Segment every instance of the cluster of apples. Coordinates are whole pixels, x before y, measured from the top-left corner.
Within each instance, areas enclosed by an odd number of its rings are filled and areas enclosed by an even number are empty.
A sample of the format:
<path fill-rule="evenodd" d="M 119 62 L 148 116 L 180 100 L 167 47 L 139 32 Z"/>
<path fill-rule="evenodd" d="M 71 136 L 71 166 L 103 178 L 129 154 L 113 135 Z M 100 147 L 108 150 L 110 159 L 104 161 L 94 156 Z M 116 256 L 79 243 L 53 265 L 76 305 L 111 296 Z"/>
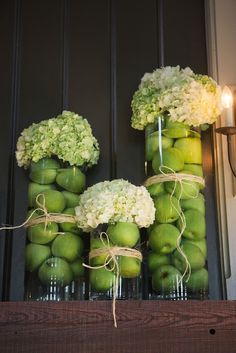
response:
<path fill-rule="evenodd" d="M 186 268 L 186 257 L 191 268 L 191 274 L 187 282 L 184 279 L 184 285 L 189 293 L 196 295 L 202 291 L 206 292 L 208 287 L 208 273 L 206 264 L 207 256 L 206 237 L 205 210 L 205 200 L 202 191 L 203 188 L 201 184 L 195 181 L 189 181 L 183 180 L 182 183 L 173 181 L 169 181 L 153 184 L 148 187 L 149 192 L 153 198 L 156 209 L 155 222 L 149 229 L 149 237 L 148 242 L 150 250 L 148 257 L 148 266 L 151 276 L 152 289 L 159 294 L 162 295 L 177 291 Z M 153 174 L 160 174 L 160 168 L 166 173 L 172 172 L 177 173 L 191 174 L 203 177 L 202 164 L 202 153 L 200 135 L 198 132 L 191 130 L 189 126 L 179 122 L 172 122 L 167 117 L 162 127 L 161 136 L 154 125 L 150 127 L 146 136 L 146 159 L 151 166 Z M 177 245 L 179 237 L 184 225 L 180 214 L 184 215 L 186 226 L 181 238 L 180 246 L 185 256 L 177 249 Z M 161 142 L 161 148 L 158 147 Z"/>
<path fill-rule="evenodd" d="M 121 247 L 133 248 L 140 242 L 140 232 L 138 227 L 136 224 L 128 222 L 119 222 L 107 226 L 106 233 L 109 239 L 100 237 L 101 231 L 96 232 L 92 232 L 90 246 L 91 250 L 100 249 L 106 247 L 112 247 L 116 246 Z M 90 270 L 90 280 L 92 297 L 94 293 L 104 293 L 108 292 L 112 289 L 117 273 L 117 268 L 111 258 L 111 260 L 108 265 L 100 268 L 95 268 Z M 141 264 L 140 260 L 132 257 L 124 256 L 117 256 L 117 264 L 119 268 L 119 277 L 126 279 L 130 279 L 138 277 L 141 271 Z M 96 256 L 90 259 L 90 263 L 91 267 L 99 267 L 104 265 L 109 258 L 108 254 L 105 253 L 98 256 Z M 122 293 L 125 288 L 120 288 L 118 293 Z M 122 281 L 118 283 L 122 286 Z"/>
<path fill-rule="evenodd" d="M 33 225 L 27 228 L 27 238 L 28 242 L 25 251 L 25 258 L 26 270 L 32 273 L 36 273 L 41 283 L 46 286 L 54 285 L 65 286 L 71 283 L 72 280 L 83 276 L 84 269 L 82 265 L 83 241 L 81 237 L 82 231 L 75 224 L 67 222 L 59 223 L 48 221 L 49 222 Z M 44 158 L 36 163 L 31 163 L 29 176 L 30 180 L 28 187 L 28 205 L 29 209 L 28 216 L 36 217 L 41 214 L 40 208 L 45 207 L 48 213 L 58 213 L 74 215 L 74 208 L 79 202 L 79 194 L 85 189 L 85 176 L 78 167 L 61 168 L 58 160 L 50 158 Z M 33 210 L 40 209 L 37 211 Z"/>

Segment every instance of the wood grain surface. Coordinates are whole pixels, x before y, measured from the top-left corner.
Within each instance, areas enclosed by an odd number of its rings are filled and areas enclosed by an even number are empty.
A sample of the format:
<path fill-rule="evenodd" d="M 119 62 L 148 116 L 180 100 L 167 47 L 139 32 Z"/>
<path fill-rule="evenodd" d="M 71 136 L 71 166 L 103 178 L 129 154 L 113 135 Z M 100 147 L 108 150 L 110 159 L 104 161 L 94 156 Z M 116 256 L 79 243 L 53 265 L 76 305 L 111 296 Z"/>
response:
<path fill-rule="evenodd" d="M 236 353 L 236 302 L 230 301 L 189 301 L 185 302 L 163 301 L 133 301 L 117 302 L 117 312 L 118 328 L 114 328 L 111 311 L 111 302 L 106 301 L 96 302 L 80 301 L 82 302 L 0 302 L 0 353 L 47 353 L 88 353 L 92 352 L 101 353 L 176 353 Z"/>

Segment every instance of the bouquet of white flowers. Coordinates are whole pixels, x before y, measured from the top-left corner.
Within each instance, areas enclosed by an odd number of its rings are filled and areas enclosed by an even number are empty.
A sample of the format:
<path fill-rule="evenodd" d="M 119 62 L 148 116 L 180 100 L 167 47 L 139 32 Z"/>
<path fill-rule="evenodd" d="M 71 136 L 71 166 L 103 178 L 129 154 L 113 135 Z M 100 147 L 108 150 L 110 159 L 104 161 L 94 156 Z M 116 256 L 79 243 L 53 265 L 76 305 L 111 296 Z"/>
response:
<path fill-rule="evenodd" d="M 139 130 L 143 130 L 148 124 L 157 122 L 158 116 L 163 115 L 169 117 L 171 121 L 183 122 L 183 123 L 194 126 L 199 126 L 203 124 L 211 124 L 215 122 L 221 111 L 221 89 L 214 80 L 206 75 L 195 74 L 190 68 L 180 69 L 180 66 L 172 67 L 169 66 L 157 69 L 152 73 L 146 73 L 142 79 L 139 88 L 135 93 L 131 104 L 133 113 L 132 118 L 132 127 Z"/>
<path fill-rule="evenodd" d="M 86 232 L 96 228 L 100 224 L 123 222 L 130 222 L 134 223 L 139 227 L 147 227 L 153 223 L 155 216 L 155 208 L 151 197 L 145 187 L 141 186 L 136 186 L 123 179 L 116 179 L 116 180 L 100 182 L 85 190 L 81 196 L 79 205 L 75 209 L 78 225 L 81 228 Z"/>

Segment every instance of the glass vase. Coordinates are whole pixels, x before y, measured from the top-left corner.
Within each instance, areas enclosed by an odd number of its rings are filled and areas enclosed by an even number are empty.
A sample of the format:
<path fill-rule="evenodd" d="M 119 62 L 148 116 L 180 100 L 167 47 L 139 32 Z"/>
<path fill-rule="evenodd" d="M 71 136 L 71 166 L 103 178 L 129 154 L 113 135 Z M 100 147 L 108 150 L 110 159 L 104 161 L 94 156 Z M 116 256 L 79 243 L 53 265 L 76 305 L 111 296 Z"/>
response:
<path fill-rule="evenodd" d="M 208 280 L 206 234 L 204 187 L 202 164 L 201 132 L 181 122 L 173 122 L 167 117 L 159 117 L 157 123 L 146 126 L 145 139 L 145 163 L 146 179 L 145 184 L 154 201 L 156 210 L 155 223 L 148 229 L 148 247 L 147 264 L 149 279 L 149 299 L 185 300 L 190 299 L 208 299 Z"/>
<path fill-rule="evenodd" d="M 25 252 L 25 265 L 26 269 L 25 284 L 25 300 L 54 300 L 52 301 L 84 299 L 85 292 L 84 269 L 83 264 L 84 243 L 82 231 L 77 226 L 73 216 L 75 215 L 74 208 L 79 203 L 79 195 L 83 190 L 85 186 L 85 175 L 76 167 L 68 167 L 64 165 L 56 159 L 50 158 L 44 158 L 36 163 L 31 163 L 29 174 L 28 195 L 27 236 L 27 242 Z"/>
<path fill-rule="evenodd" d="M 90 300 L 105 300 L 118 299 L 122 300 L 129 299 L 142 299 L 141 278 L 141 266 L 142 256 L 139 250 L 139 245 L 140 235 L 137 226 L 132 223 L 125 223 L 119 222 L 114 225 L 103 225 L 99 226 L 90 233 L 90 252 L 89 256 L 90 276 L 89 274 L 90 287 L 89 296 Z M 127 233 L 131 229 L 135 234 L 133 240 L 130 242 L 122 242 Z"/>

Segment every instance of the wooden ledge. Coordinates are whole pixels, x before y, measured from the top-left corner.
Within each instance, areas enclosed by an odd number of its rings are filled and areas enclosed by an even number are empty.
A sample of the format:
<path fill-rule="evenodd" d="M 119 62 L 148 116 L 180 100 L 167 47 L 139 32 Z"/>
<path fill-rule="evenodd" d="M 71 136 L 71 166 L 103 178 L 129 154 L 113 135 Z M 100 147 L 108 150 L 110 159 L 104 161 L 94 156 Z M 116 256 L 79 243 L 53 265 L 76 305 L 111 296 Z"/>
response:
<path fill-rule="evenodd" d="M 91 302 L 87 301 L 73 302 L 0 302 L 0 353 L 7 353 L 96 353 L 201 353 L 236 353 L 236 301 L 117 301 L 117 316 L 118 328 L 114 328 L 110 301 Z"/>

